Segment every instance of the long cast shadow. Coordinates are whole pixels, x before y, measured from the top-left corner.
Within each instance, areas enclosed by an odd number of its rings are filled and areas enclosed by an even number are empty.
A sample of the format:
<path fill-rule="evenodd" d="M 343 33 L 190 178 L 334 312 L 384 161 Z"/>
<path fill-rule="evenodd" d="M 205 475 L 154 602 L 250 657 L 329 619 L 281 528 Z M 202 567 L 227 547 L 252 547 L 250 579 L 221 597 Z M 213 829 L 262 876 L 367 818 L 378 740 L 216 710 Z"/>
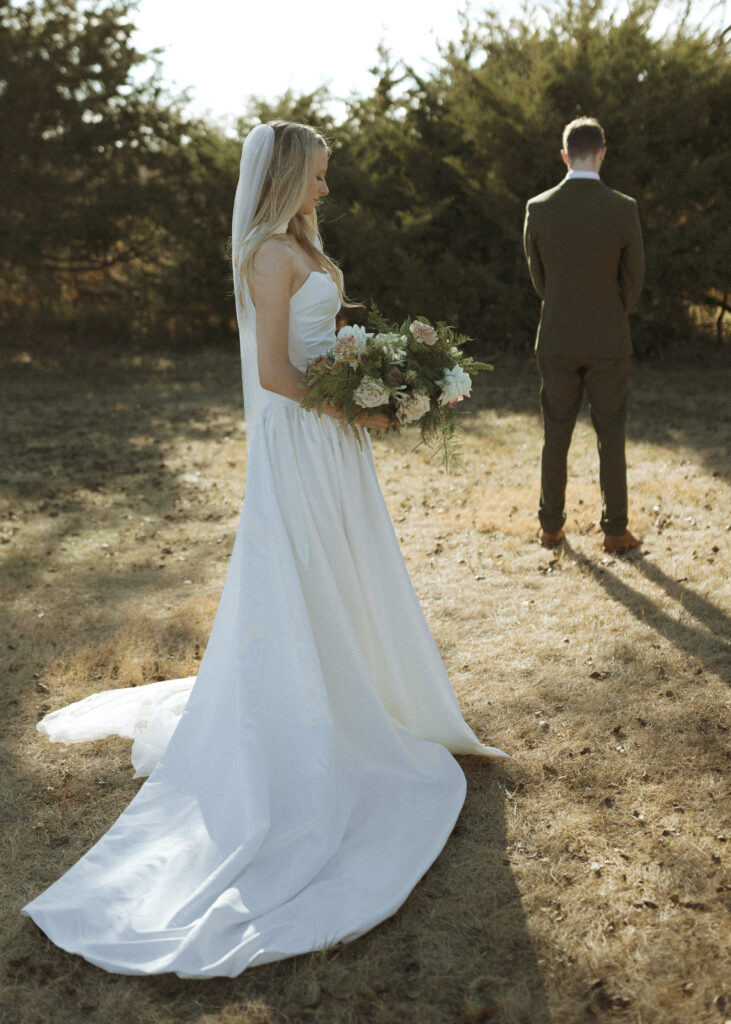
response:
<path fill-rule="evenodd" d="M 461 817 L 442 854 L 396 914 L 362 938 L 327 952 L 254 969 L 235 979 L 218 979 L 203 983 L 183 982 L 171 977 L 143 979 L 149 997 L 176 1003 L 194 993 L 196 1009 L 190 1008 L 183 1019 L 197 1020 L 219 1012 L 233 1001 L 240 1005 L 258 1001 L 274 1012 L 290 1012 L 292 995 L 313 978 L 324 995 L 312 1019 L 338 1021 L 338 999 L 330 1000 L 327 994 L 347 996 L 347 1020 L 368 1020 L 378 1024 L 424 1024 L 449 1024 L 464 1020 L 491 1020 L 513 1024 L 551 1024 L 550 1010 L 535 949 L 530 938 L 519 892 L 509 864 L 505 820 L 505 776 L 501 768 L 488 766 L 479 758 L 462 758 L 461 763 L 468 780 L 468 794 Z M 445 974 L 445 947 L 456 975 Z"/>
<path fill-rule="evenodd" d="M 691 656 L 712 665 L 727 685 L 731 685 L 731 659 L 728 654 L 731 635 L 731 619 L 716 605 L 666 575 L 657 565 L 642 557 L 630 556 L 628 561 L 633 570 L 641 574 L 661 588 L 678 603 L 679 610 L 684 609 L 702 624 L 706 630 L 672 617 L 655 602 L 626 583 L 605 566 L 600 566 L 572 547 L 570 543 L 564 542 L 563 553 L 580 568 L 589 573 L 594 581 L 603 587 L 612 598 L 622 604 L 639 621 L 651 628 Z"/>
<path fill-rule="evenodd" d="M 731 618 L 725 612 L 710 601 L 682 585 L 683 581 L 671 578 L 656 564 L 645 558 L 640 561 L 630 563 L 633 568 L 661 588 L 687 612 L 710 629 L 721 638 L 731 639 Z"/>

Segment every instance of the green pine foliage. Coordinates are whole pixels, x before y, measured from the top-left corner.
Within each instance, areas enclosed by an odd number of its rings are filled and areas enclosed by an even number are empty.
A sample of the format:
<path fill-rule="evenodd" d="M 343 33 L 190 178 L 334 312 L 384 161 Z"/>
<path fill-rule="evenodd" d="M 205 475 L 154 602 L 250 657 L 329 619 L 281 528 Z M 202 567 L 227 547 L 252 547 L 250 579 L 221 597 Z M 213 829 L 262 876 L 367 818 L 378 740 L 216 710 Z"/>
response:
<path fill-rule="evenodd" d="M 180 105 L 166 95 L 153 60 L 149 75 L 139 81 L 137 73 L 149 58 L 132 45 L 131 2 L 83 3 L 78 0 L 42 0 L 30 3 L 0 6 L 0 161 L 3 200 L 0 209 L 0 269 L 5 285 L 1 305 L 5 316 L 28 325 L 34 317 L 43 325 L 58 317 L 72 324 L 93 319 L 108 334 L 120 329 L 120 310 L 146 304 L 146 290 L 139 271 L 158 277 L 162 262 L 156 236 L 158 207 L 168 200 L 167 157 L 179 151 L 184 132 Z"/>
<path fill-rule="evenodd" d="M 562 126 L 577 115 L 597 115 L 606 129 L 609 148 L 602 175 L 607 184 L 638 199 L 645 235 L 647 262 L 646 286 L 632 328 L 638 353 L 720 341 L 729 299 L 731 162 L 731 72 L 728 56 L 728 32 L 716 34 L 688 23 L 686 6 L 679 6 L 676 22 L 662 35 L 652 27 L 661 5 L 655 0 L 634 0 L 623 14 L 602 0 L 553 3 L 506 23 L 493 11 L 465 21 L 462 38 L 445 48 L 441 65 L 425 80 L 382 53 L 375 96 L 355 102 L 341 131 L 331 173 L 335 211 L 327 234 L 344 261 L 352 294 L 367 298 L 375 295 L 387 314 L 399 318 L 407 308 L 420 308 L 456 323 L 488 350 L 531 347 L 540 305 L 530 286 L 522 249 L 522 221 L 527 198 L 559 182 L 565 170 L 559 156 Z"/>
<path fill-rule="evenodd" d="M 343 266 L 349 294 L 366 305 L 375 300 L 389 321 L 399 322 L 414 308 L 475 338 L 478 353 L 531 349 L 539 312 L 522 253 L 522 223 L 526 199 L 558 182 L 564 171 L 559 155 L 562 127 L 574 115 L 596 115 L 606 128 L 609 149 L 602 173 L 607 184 L 638 199 L 646 242 L 647 282 L 631 328 L 638 353 L 717 348 L 726 340 L 731 258 L 731 76 L 727 30 L 694 24 L 690 6 L 678 0 L 675 17 L 663 33 L 658 29 L 659 0 L 631 0 L 621 7 L 604 0 L 552 0 L 507 22 L 496 10 L 464 14 L 461 37 L 444 45 L 439 62 L 421 75 L 383 48 L 377 56 L 372 93 L 352 98 L 343 116 L 335 117 L 326 89 L 266 101 L 253 96 L 233 138 L 216 126 L 185 117 L 185 98 L 167 94 L 152 55 L 139 53 L 131 43 L 136 4 L 127 0 L 39 0 L 0 6 L 0 320 L 23 333 L 61 321 L 76 335 L 91 324 L 99 341 L 125 333 L 146 343 L 231 343 L 235 328 L 227 244 L 241 141 L 253 122 L 280 117 L 316 124 L 329 136 L 333 151 L 328 178 L 332 195 L 323 208 L 322 225 L 327 249 Z M 142 81 L 137 72 L 148 60 L 152 73 Z"/>

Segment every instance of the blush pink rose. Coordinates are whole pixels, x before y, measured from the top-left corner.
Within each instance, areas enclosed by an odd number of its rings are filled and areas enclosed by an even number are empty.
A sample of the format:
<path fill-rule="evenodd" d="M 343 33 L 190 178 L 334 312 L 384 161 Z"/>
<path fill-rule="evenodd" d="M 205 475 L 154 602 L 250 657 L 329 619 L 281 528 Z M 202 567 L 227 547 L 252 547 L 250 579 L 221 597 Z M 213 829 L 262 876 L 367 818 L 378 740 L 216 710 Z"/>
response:
<path fill-rule="evenodd" d="M 338 333 L 334 347 L 333 352 L 336 361 L 343 361 L 354 362 L 364 349 L 368 336 L 363 328 L 359 326 L 345 326 Z"/>
<path fill-rule="evenodd" d="M 437 330 L 432 326 L 421 321 L 416 320 L 411 323 L 410 330 L 413 336 L 428 345 L 434 345 L 438 338 Z"/>
<path fill-rule="evenodd" d="M 368 376 L 364 376 L 359 386 L 353 393 L 353 398 L 356 403 L 363 408 L 374 408 L 389 402 L 390 392 L 381 379 Z"/>

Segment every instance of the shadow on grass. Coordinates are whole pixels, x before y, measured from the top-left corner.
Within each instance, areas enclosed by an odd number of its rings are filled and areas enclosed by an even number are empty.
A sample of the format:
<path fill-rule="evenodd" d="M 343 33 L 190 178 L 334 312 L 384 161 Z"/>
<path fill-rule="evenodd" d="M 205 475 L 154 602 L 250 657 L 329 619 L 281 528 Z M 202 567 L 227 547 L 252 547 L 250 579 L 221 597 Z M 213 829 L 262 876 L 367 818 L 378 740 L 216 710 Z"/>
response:
<path fill-rule="evenodd" d="M 196 452 L 196 444 L 235 435 L 237 459 L 243 446 L 241 393 L 237 376 L 225 370 L 237 366 L 235 358 L 209 353 L 197 363 L 189 355 L 182 366 L 151 358 L 135 359 L 101 353 L 72 366 L 8 364 L 0 367 L 0 415 L 4 449 L 0 467 L 0 554 L 7 585 L 31 592 L 39 610 L 45 609 L 47 633 L 53 627 L 54 611 L 68 615 L 70 595 L 64 592 L 66 567 L 73 569 L 83 606 L 78 608 L 80 622 L 90 609 L 94 617 L 105 616 L 113 629 L 117 624 L 117 608 L 183 579 L 189 571 L 175 553 L 161 559 L 162 543 L 154 544 L 155 532 L 163 525 L 178 523 L 182 532 L 205 531 L 208 523 L 229 516 L 243 493 L 243 478 L 234 494 L 218 494 L 203 485 L 208 469 L 190 453 L 185 467 L 180 465 L 180 451 Z M 123 567 L 110 548 L 108 533 L 123 539 L 141 531 L 149 536 L 141 564 Z M 67 543 L 74 548 L 72 565 L 62 554 Z"/>
<path fill-rule="evenodd" d="M 194 983 L 169 977 L 131 980 L 109 976 L 52 948 L 35 932 L 27 940 L 33 951 L 26 971 L 38 960 L 50 1003 L 73 1004 L 62 1020 L 104 1019 L 103 1011 L 118 995 L 125 1003 L 114 1020 L 198 1021 L 218 1011 L 225 1020 L 243 1004 L 270 1006 L 272 1015 L 249 1019 L 302 1021 L 447 1024 L 473 1016 L 506 1024 L 546 1024 L 550 1019 L 540 970 L 506 852 L 505 789 L 500 770 L 465 759 L 469 785 L 466 809 L 445 851 L 396 916 L 350 946 L 257 969 L 237 979 Z M 98 367 L 32 382 L 24 378 L 22 395 L 8 379 L 4 412 L 13 435 L 13 462 L 1 471 L 6 492 L 40 504 L 51 520 L 35 534 L 37 562 L 30 546 L 12 566 L 14 577 L 40 582 L 44 552 L 56 549 L 68 534 L 85 534 L 84 505 L 77 497 L 78 490 L 107 493 L 109 525 L 114 530 L 123 511 L 160 516 L 184 495 L 179 476 L 166 465 L 166 442 L 215 437 L 214 417 L 240 417 L 237 360 L 218 354 L 196 378 L 189 357 L 186 370 L 128 370 L 115 377 L 113 361 L 99 358 Z M 722 472 L 725 388 L 721 377 L 691 375 L 684 389 L 681 374 L 644 367 L 637 375 L 630 429 L 658 444 L 693 446 L 707 465 Z M 728 676 L 727 654 L 728 618 L 711 602 L 666 576 L 653 562 L 629 559 L 630 566 L 678 603 L 678 618 L 607 569 L 597 567 L 567 545 L 565 552 L 634 617 L 687 653 Z M 160 578 L 153 565 L 116 577 L 112 596 L 100 553 L 88 550 L 81 560 L 88 603 L 98 608 L 96 624 L 113 623 L 121 606 L 158 589 Z M 538 415 L 537 377 L 532 361 L 524 371 L 498 381 L 484 399 L 485 407 Z M 175 510 L 176 518 L 195 527 L 208 516 L 206 502 Z M 17 802 L 13 824 L 21 834 L 33 826 L 23 802 Z M 18 616 L 17 632 L 53 629 L 53 613 L 47 612 L 42 627 Z M 48 873 L 61 873 L 55 846 L 49 854 Z M 32 688 L 29 669 L 40 667 L 30 659 L 23 668 L 25 686 Z M 321 993 L 314 1002 L 304 996 L 312 979 Z M 61 589 L 50 589 L 46 601 L 65 602 Z M 80 633 L 61 638 L 61 647 L 85 639 Z M 21 420 L 9 411 L 31 401 Z M 151 477 L 157 484 L 141 493 L 138 487 Z M 58 387 L 69 389 L 69 403 L 59 399 Z M 109 376 L 101 384 L 95 380 L 96 370 Z M 113 504 L 120 495 L 131 496 L 126 504 Z M 39 1019 L 27 1003 L 28 1019 Z"/>
<path fill-rule="evenodd" d="M 235 352 L 210 350 L 197 354 L 173 352 L 135 358 L 119 351 L 78 354 L 70 365 L 48 358 L 43 365 L 25 365 L 4 361 L 0 367 L 3 385 L 0 401 L 3 437 L 17 467 L 26 494 L 48 499 L 60 485 L 79 482 L 94 486 L 115 476 L 130 477 L 150 468 L 151 463 L 163 461 L 161 449 L 167 437 L 183 434 L 197 439 L 209 436 L 212 405 L 240 418 L 241 400 L 238 356 Z M 691 447 L 702 463 L 718 475 L 727 475 L 731 418 L 727 398 L 731 383 L 731 368 L 725 365 L 709 367 L 664 367 L 640 363 L 633 369 L 628 426 L 629 441 L 644 441 L 662 447 Z M 540 431 L 539 376 L 533 355 L 496 357 L 494 371 L 477 377 L 472 397 L 464 411 L 464 427 L 471 433 L 491 435 L 491 425 L 479 426 L 470 413 L 489 408 L 499 415 L 530 415 Z M 150 436 L 142 449 L 131 444 L 131 438 L 146 431 Z M 588 420 L 586 402 L 580 416 Z"/>
<path fill-rule="evenodd" d="M 9 636 L 23 640 L 23 659 L 14 644 L 6 649 L 9 714 L 6 721 L 5 789 L 13 791 L 4 820 L 12 834 L 32 834 L 44 875 L 25 869 L 12 911 L 71 864 L 77 855 L 64 834 L 43 817 L 45 801 L 58 802 L 61 784 L 46 786 L 48 765 L 9 755 L 29 731 L 32 704 L 41 712 L 47 699 L 37 691 L 31 673 L 53 686 L 43 667 L 60 655 L 70 657 L 90 639 L 123 629 L 137 602 L 160 590 L 159 553 L 148 564 L 117 569 L 94 544 L 81 545 L 98 527 L 117 532 L 133 513 L 134 520 L 172 518 L 197 530 L 211 511 L 207 500 L 183 506 L 186 490 L 177 471 L 167 464 L 169 446 L 219 436 L 221 420 L 241 418 L 237 360 L 217 353 L 196 376 L 189 356 L 185 368 L 116 367 L 111 356 L 55 374 L 20 365 L 4 380 L 4 407 L 10 456 L 0 471 L 0 490 L 30 527 L 4 550 L 7 576 L 33 594 L 33 605 L 8 617 Z M 507 859 L 504 814 L 505 790 L 500 771 L 474 759 L 464 760 L 470 786 L 464 812 L 442 855 L 395 916 L 350 946 L 255 969 L 236 979 L 196 982 L 169 977 L 134 979 L 111 976 L 55 948 L 25 919 L 11 933 L 21 948 L 11 952 L 9 1021 L 34 1019 L 196 1021 L 218 1014 L 227 1021 L 234 1007 L 252 1008 L 244 1019 L 302 1021 L 451 1024 L 469 1014 L 507 1024 L 548 1024 L 549 1017 L 537 959 L 530 940 L 517 887 Z M 75 772 L 108 825 L 136 787 L 127 774 L 117 779 L 101 744 Z M 76 593 L 84 600 L 72 627 L 60 632 L 70 601 L 61 566 L 50 584 L 45 576 L 49 562 L 70 537 L 78 548 L 74 563 Z M 179 585 L 188 570 L 175 562 L 164 569 L 165 585 Z M 83 797 L 71 790 L 63 798 L 79 809 Z M 48 762 L 63 761 L 62 750 L 53 747 Z M 321 995 L 313 1002 L 308 994 L 314 980 Z"/>
<path fill-rule="evenodd" d="M 502 771 L 475 758 L 461 759 L 468 781 L 468 796 L 459 821 L 442 854 L 396 915 L 354 942 L 329 951 L 255 969 L 235 979 L 218 979 L 203 983 L 179 980 L 171 977 L 143 980 L 147 999 L 175 1005 L 175 1020 L 201 1020 L 224 1011 L 228 1005 L 260 1005 L 274 1013 L 261 1019 L 297 1021 L 308 1019 L 337 1024 L 448 1024 L 464 1020 L 493 1020 L 502 1024 L 550 1024 L 551 1019 L 538 959 L 529 935 L 519 892 L 507 858 L 505 818 L 506 780 Z M 302 1002 L 312 990 L 321 994 L 313 1006 Z"/>
<path fill-rule="evenodd" d="M 731 685 L 731 659 L 729 655 L 729 638 L 731 634 L 731 620 L 723 610 L 683 585 L 681 581 L 671 579 L 655 564 L 638 552 L 629 555 L 625 558 L 633 570 L 653 583 L 677 603 L 678 618 L 671 616 L 657 603 L 629 585 L 604 566 L 600 566 L 573 548 L 570 543 L 564 541 L 563 550 L 565 556 L 586 572 L 615 600 L 619 602 L 639 621 L 666 638 L 672 644 L 719 674 L 727 685 Z M 695 619 L 702 627 L 682 620 L 685 613 Z"/>
<path fill-rule="evenodd" d="M 206 440 L 217 436 L 221 416 L 242 418 L 241 389 L 230 371 L 235 361 L 218 353 L 214 359 L 209 352 L 198 368 L 189 356 L 183 366 L 164 359 L 121 360 L 101 353 L 85 364 L 63 368 L 0 364 L 0 405 L 4 454 L 0 475 L 0 489 L 25 499 L 44 501 L 46 509 L 70 499 L 79 487 L 98 492 L 117 485 L 132 494 L 145 474 L 164 480 L 174 476 L 164 461 L 168 442 Z"/>
<path fill-rule="evenodd" d="M 108 974 L 56 948 L 27 919 L 22 922 L 19 946 L 13 953 L 22 970 L 13 992 L 13 1008 L 6 1019 L 13 1024 L 22 1024 L 35 1002 L 35 1011 L 60 999 L 63 1006 L 58 1021 L 136 1019 L 166 1024 L 212 1020 L 228 1021 L 234 1006 L 237 1021 L 298 1024 L 305 1019 L 336 1024 L 449 1024 L 459 1021 L 491 1020 L 503 1024 L 552 1024 L 537 955 L 530 938 L 520 896 L 506 851 L 505 801 L 511 785 L 502 770 L 477 758 L 462 758 L 469 793 L 461 817 L 442 854 L 394 916 L 350 944 L 252 969 L 233 979 L 182 980 L 172 975 L 126 978 Z M 107 1016 L 114 1006 L 120 1007 L 120 1016 Z"/>

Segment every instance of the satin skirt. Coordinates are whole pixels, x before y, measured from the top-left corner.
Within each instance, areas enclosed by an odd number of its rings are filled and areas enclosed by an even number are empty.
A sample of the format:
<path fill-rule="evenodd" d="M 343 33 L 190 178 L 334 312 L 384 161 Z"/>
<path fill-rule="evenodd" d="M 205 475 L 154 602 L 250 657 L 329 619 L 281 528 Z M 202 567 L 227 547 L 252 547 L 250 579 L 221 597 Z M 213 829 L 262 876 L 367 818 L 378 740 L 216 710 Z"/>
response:
<path fill-rule="evenodd" d="M 236 976 L 247 968 L 354 939 L 396 911 L 445 845 L 464 800 L 466 780 L 452 753 L 499 759 L 508 755 L 480 743 L 465 722 L 410 581 L 378 483 L 367 433 L 354 436 L 329 417 L 319 417 L 284 398 L 272 396 L 250 437 L 246 497 L 217 617 L 197 677 L 99 693 L 49 715 L 38 725 L 53 741 L 74 742 L 114 734 L 131 737 L 136 775 L 149 777 L 118 820 L 91 850 L 23 910 L 59 946 L 107 970 L 125 974 L 175 973 L 182 977 Z"/>

